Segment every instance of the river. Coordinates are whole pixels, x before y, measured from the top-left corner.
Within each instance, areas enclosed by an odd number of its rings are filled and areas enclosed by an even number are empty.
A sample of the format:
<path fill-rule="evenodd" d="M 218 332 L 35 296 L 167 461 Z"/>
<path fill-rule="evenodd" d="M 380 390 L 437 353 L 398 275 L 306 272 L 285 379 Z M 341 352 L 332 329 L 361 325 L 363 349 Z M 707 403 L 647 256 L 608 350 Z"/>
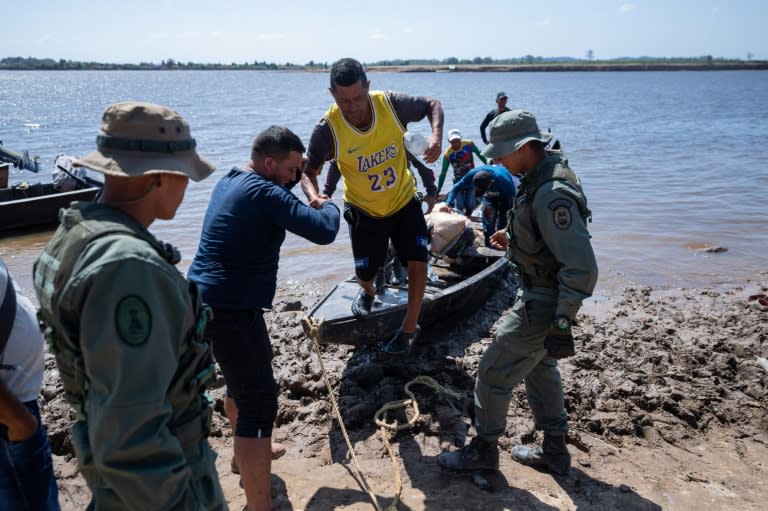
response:
<path fill-rule="evenodd" d="M 525 108 L 535 113 L 542 128 L 550 128 L 561 140 L 572 167 L 581 177 L 595 218 L 590 227 L 601 273 L 597 296 L 606 296 L 625 286 L 646 285 L 661 287 L 734 287 L 768 270 L 768 230 L 764 224 L 768 174 L 765 157 L 768 140 L 768 71 L 703 71 L 695 72 L 415 73 L 370 73 L 373 88 L 434 96 L 442 101 L 446 114 L 445 133 L 455 127 L 482 147 L 478 126 L 500 90 L 507 91 L 511 108 Z M 0 71 L 0 138 L 8 147 L 40 156 L 41 171 L 38 175 L 12 168 L 11 183 L 46 181 L 57 153 L 81 156 L 94 149 L 101 112 L 111 102 L 133 99 L 169 104 L 189 121 L 200 152 L 218 165 L 217 173 L 201 183 L 190 183 L 185 201 L 174 220 L 155 223 L 151 229 L 158 237 L 181 247 L 183 270 L 193 259 L 208 198 L 216 180 L 232 166 L 246 162 L 253 137 L 270 124 L 285 124 L 306 141 L 313 126 L 331 102 L 327 73 L 270 71 Z M 282 248 L 279 281 L 298 280 L 331 283 L 353 272 L 347 232 L 344 225 L 334 244 L 321 248 L 290 234 Z M 1 237 L 0 254 L 30 296 L 32 264 L 53 230 Z M 703 245 L 724 246 L 727 252 L 711 253 L 694 250 Z M 410 130 L 427 135 L 430 129 L 426 121 L 410 126 Z"/>

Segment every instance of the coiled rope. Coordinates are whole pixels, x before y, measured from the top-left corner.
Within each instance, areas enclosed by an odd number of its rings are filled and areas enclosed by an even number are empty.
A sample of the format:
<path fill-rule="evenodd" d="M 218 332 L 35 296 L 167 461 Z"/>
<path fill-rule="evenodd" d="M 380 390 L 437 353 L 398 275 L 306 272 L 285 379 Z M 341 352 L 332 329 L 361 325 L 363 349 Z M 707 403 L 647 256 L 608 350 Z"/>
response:
<path fill-rule="evenodd" d="M 386 511 L 396 511 L 402 489 L 402 483 L 399 465 L 391 446 L 390 441 L 396 432 L 413 426 L 418 420 L 420 416 L 420 410 L 415 396 L 410 389 L 410 385 L 421 384 L 430 386 L 437 392 L 459 401 L 463 396 L 459 393 L 442 386 L 429 376 L 422 375 L 413 379 L 406 384 L 404 389 L 409 398 L 385 403 L 374 415 L 374 423 L 379 427 L 378 431 L 393 465 L 395 484 L 395 493 L 392 504 L 388 507 Z M 350 453 L 356 475 L 361 482 L 361 486 L 368 494 L 376 510 L 382 511 L 375 494 L 372 490 L 357 461 L 353 447 L 348 435 L 335 397 L 323 363 L 319 345 L 317 341 L 323 318 L 306 317 L 308 335 L 312 341 L 315 352 L 318 358 L 323 378 L 328 391 L 328 395 L 335 415 Z M 388 422 L 387 412 L 406 407 L 413 407 L 413 412 L 405 423 L 400 424 L 395 420 Z"/>
<path fill-rule="evenodd" d="M 412 427 L 418 421 L 420 414 L 418 403 L 415 396 L 410 390 L 410 386 L 414 384 L 424 384 L 430 386 L 439 393 L 455 399 L 461 399 L 462 395 L 437 383 L 432 377 L 421 375 L 408 382 L 404 388 L 405 392 L 411 398 L 386 403 L 374 415 L 374 422 L 379 428 L 379 432 L 392 462 L 395 476 L 395 494 L 390 510 L 396 510 L 402 490 L 402 484 L 399 465 L 390 444 L 390 440 L 397 431 Z M 387 423 L 387 411 L 409 407 L 414 408 L 411 416 L 405 423 L 399 424 L 396 420 Z"/>

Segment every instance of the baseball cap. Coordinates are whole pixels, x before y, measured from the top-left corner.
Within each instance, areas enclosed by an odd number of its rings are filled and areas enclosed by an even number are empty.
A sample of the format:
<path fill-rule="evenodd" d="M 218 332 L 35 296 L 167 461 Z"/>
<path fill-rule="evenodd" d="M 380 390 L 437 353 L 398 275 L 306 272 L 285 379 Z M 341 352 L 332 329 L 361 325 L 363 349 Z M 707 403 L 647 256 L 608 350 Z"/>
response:
<path fill-rule="evenodd" d="M 448 136 L 448 141 L 451 141 L 455 139 L 459 139 L 459 141 L 462 137 L 458 129 L 453 129 L 449 131 Z"/>
<path fill-rule="evenodd" d="M 129 101 L 109 105 L 103 113 L 100 132 L 97 138 L 97 150 L 74 162 L 75 166 L 85 167 L 105 174 L 119 176 L 137 176 L 156 173 L 167 173 L 185 175 L 195 181 L 200 181 L 215 171 L 215 166 L 196 152 L 196 140 L 191 137 L 189 125 L 180 115 L 168 107 L 152 103 Z"/>
<path fill-rule="evenodd" d="M 505 92 L 501 91 L 502 92 L 498 92 L 496 98 L 498 100 L 504 98 L 508 98 L 507 94 Z"/>
<path fill-rule="evenodd" d="M 483 155 L 490 158 L 500 158 L 516 151 L 529 141 L 536 140 L 546 143 L 552 138 L 552 134 L 540 131 L 535 118 L 531 112 L 520 110 L 512 110 L 503 113 L 494 118 L 489 125 L 489 143 L 482 151 Z"/>

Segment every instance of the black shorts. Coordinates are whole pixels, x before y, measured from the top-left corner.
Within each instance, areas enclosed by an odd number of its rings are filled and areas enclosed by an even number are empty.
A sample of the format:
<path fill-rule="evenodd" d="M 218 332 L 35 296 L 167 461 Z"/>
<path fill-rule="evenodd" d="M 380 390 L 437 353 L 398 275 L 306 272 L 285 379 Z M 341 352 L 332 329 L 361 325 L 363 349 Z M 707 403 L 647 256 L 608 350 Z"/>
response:
<path fill-rule="evenodd" d="M 234 399 L 238 409 L 238 418 L 235 435 L 243 437 L 270 437 L 277 412 L 277 385 L 274 378 L 271 364 L 272 358 L 272 348 L 262 311 L 219 309 L 214 307 L 214 319 L 206 326 L 206 334 L 212 341 L 214 356 L 222 371 L 229 393 Z"/>
<path fill-rule="evenodd" d="M 415 198 L 400 210 L 389 217 L 379 218 L 371 217 L 352 205 L 345 202 L 344 217 L 348 221 L 356 274 L 363 281 L 373 281 L 378 269 L 384 265 L 389 241 L 393 243 L 397 255 L 403 265 L 410 261 L 427 262 L 429 258 L 428 247 L 428 231 L 420 202 Z"/>

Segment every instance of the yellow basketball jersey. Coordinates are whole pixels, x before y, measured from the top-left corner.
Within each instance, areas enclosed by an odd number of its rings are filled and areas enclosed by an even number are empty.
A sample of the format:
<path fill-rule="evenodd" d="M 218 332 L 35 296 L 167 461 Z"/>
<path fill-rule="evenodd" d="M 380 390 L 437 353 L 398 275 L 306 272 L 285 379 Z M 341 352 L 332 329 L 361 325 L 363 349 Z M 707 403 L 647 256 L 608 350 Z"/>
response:
<path fill-rule="evenodd" d="M 390 216 L 404 207 L 415 195 L 417 191 L 415 180 L 412 173 L 407 169 L 407 160 L 403 140 L 405 129 L 400 123 L 386 94 L 382 91 L 370 91 L 369 100 L 373 114 L 371 126 L 363 132 L 347 122 L 338 106 L 334 103 L 324 115 L 331 129 L 335 148 L 335 157 L 344 180 L 345 189 L 344 200 L 354 205 L 373 217 L 383 217 Z"/>

